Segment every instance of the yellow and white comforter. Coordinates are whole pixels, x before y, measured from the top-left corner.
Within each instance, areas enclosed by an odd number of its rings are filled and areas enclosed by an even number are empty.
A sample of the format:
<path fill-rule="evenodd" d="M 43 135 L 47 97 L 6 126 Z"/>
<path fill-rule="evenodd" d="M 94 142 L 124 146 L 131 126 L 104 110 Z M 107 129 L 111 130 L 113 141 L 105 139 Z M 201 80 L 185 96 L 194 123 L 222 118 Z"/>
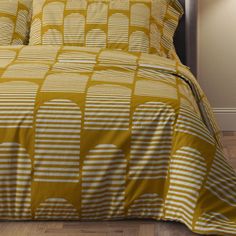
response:
<path fill-rule="evenodd" d="M 194 78 L 186 67 L 171 60 L 152 55 L 132 53 L 93 48 L 45 46 L 10 46 L 0 48 L 0 219 L 29 220 L 99 220 L 133 218 L 147 218 L 179 221 L 184 223 L 193 231 L 204 234 L 236 234 L 236 174 L 225 160 L 220 143 L 219 133 L 206 98 Z"/>

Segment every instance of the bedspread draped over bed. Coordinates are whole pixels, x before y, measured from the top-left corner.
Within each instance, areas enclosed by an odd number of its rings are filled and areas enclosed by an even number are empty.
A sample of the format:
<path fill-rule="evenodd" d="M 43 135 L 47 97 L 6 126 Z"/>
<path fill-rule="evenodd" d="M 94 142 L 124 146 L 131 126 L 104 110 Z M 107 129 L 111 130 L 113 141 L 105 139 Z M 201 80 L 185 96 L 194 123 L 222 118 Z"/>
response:
<path fill-rule="evenodd" d="M 206 98 L 188 68 L 171 60 L 148 54 L 129 53 L 104 49 L 90 48 L 46 46 L 13 46 L 0 48 L 0 219 L 34 220 L 94 220 L 140 218 L 171 220 L 183 222 L 193 231 L 204 234 L 236 234 L 236 174 L 225 160 L 220 142 L 219 133 Z"/>

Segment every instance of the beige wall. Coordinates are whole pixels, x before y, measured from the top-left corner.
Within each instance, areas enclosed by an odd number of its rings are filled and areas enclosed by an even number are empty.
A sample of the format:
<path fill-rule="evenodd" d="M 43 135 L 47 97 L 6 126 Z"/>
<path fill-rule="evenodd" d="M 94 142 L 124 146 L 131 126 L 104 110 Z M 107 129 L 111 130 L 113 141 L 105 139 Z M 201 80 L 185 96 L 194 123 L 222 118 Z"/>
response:
<path fill-rule="evenodd" d="M 198 76 L 200 84 L 208 96 L 211 103 L 214 108 L 221 108 L 226 109 L 225 112 L 236 113 L 236 0 L 198 0 Z M 236 124 L 236 119 L 234 123 Z"/>

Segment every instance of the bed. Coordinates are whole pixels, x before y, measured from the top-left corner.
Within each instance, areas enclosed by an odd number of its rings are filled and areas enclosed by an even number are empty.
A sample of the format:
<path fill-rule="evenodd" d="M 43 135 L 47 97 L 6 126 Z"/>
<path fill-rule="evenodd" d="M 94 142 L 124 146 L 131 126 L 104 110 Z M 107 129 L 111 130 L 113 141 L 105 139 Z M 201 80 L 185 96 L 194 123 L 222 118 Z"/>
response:
<path fill-rule="evenodd" d="M 194 232 L 202 234 L 236 235 L 236 174 L 225 158 L 220 139 L 220 132 L 207 99 L 188 67 L 181 63 L 172 48 L 167 57 L 149 53 L 120 50 L 109 48 L 62 45 L 0 45 L 0 220 L 110 220 L 133 219 L 150 219 L 182 222 Z M 176 48 L 186 55 L 183 46 L 183 32 L 177 35 Z M 35 16 L 33 25 L 37 29 L 40 20 Z M 48 35 L 41 41 L 46 42 L 50 41 L 52 35 Z M 51 15 L 55 7 L 46 9 Z M 135 40 L 134 46 L 129 48 L 137 49 L 138 44 Z M 53 38 L 54 42 L 60 39 L 58 34 Z M 36 36 L 34 42 L 38 42 L 40 36 Z"/>

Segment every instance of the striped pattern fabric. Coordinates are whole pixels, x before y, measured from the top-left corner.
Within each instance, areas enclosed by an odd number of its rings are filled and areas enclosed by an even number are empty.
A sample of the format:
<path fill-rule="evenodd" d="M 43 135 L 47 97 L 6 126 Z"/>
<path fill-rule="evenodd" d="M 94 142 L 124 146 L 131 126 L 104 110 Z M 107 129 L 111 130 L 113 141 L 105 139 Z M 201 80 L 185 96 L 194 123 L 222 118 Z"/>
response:
<path fill-rule="evenodd" d="M 90 150 L 83 164 L 83 168 L 82 173 L 83 173 L 82 194 L 82 218 L 85 219 L 98 219 L 96 220 L 115 218 L 120 218 L 124 217 L 125 185 L 126 172 L 125 171 L 127 165 L 125 157 L 125 154 L 114 145 L 107 144 L 101 145 L 97 145 L 94 149 Z"/>
<path fill-rule="evenodd" d="M 35 219 L 40 220 L 44 219 L 59 220 L 63 219 L 78 220 L 78 213 L 74 206 L 66 201 L 66 199 L 60 198 L 47 198 L 46 201 L 42 202 L 38 207 L 36 210 L 35 215 Z"/>
<path fill-rule="evenodd" d="M 219 137 L 219 132 L 206 97 L 187 67 L 172 60 L 156 55 L 87 47 L 43 45 L 39 46 L 0 46 L 0 220 L 111 220 L 135 218 L 178 221 L 183 223 L 196 233 L 209 234 L 236 235 L 236 173 L 227 162 L 224 156 Z M 82 1 L 77 1 L 77 6 L 81 8 Z M 134 23 L 140 24 L 137 18 Z"/>
<path fill-rule="evenodd" d="M 182 5 L 176 0 L 85 0 L 81 1 L 71 0 L 58 0 L 54 1 L 48 0 L 33 0 L 33 16 L 30 37 L 30 45 L 70 45 L 119 49 L 137 52 L 155 53 L 165 57 L 174 58 L 175 52 L 173 44 L 173 37 L 178 24 L 179 20 L 183 13 Z"/>
<path fill-rule="evenodd" d="M 189 146 L 185 146 L 175 152 L 170 161 L 170 170 L 169 168 L 170 176 L 170 185 L 169 190 L 166 197 L 165 207 L 166 213 L 166 217 L 170 219 L 179 219 L 183 222 L 190 228 L 193 221 L 195 209 L 197 202 L 199 198 L 199 192 L 202 186 L 203 181 L 206 174 L 206 165 L 204 159 L 199 151 Z"/>
<path fill-rule="evenodd" d="M 36 118 L 35 151 L 35 165 L 34 180 L 41 182 L 71 182 L 75 183 L 79 182 L 79 168 L 80 144 L 81 122 L 81 111 L 74 102 L 74 104 L 69 100 L 61 99 L 63 100 L 55 99 L 45 103 L 38 110 Z M 65 124 L 61 127 L 60 121 L 61 121 Z"/>
<path fill-rule="evenodd" d="M 109 85 L 99 85 L 93 87 L 88 90 L 88 94 L 86 102 L 85 113 L 85 119 L 84 128 L 88 130 L 129 130 L 130 113 L 131 97 L 131 90 L 127 88 L 121 86 Z"/>
<path fill-rule="evenodd" d="M 151 194 L 144 194 L 135 200 L 128 210 L 128 216 L 132 217 L 141 218 L 145 217 L 152 218 L 160 218 L 162 214 L 163 206 L 163 199 L 158 196 L 157 194 L 153 193 Z"/>
<path fill-rule="evenodd" d="M 175 113 L 173 109 L 169 106 L 163 103 L 155 102 L 148 102 L 139 106 L 138 106 L 133 116 L 132 129 L 131 147 L 130 156 L 130 160 L 129 179 L 165 179 L 168 171 L 168 167 L 169 157 L 171 153 L 171 140 L 173 132 L 173 128 Z"/>
<path fill-rule="evenodd" d="M 235 188 L 236 186 L 236 182 L 235 184 L 236 179 L 236 175 L 234 170 L 228 163 L 224 163 L 224 158 L 222 150 L 217 149 L 215 160 L 213 163 L 210 174 L 209 175 L 207 181 L 206 188 L 213 192 L 218 197 L 223 201 L 231 205 L 236 206 L 236 191 L 231 194 L 228 193 L 230 192 L 232 187 Z"/>
<path fill-rule="evenodd" d="M 31 18 L 31 13 L 32 1 L 34 0 L 1 0 L 0 5 L 0 46 L 7 45 L 19 45 L 26 44 L 28 40 L 29 29 Z"/>
<path fill-rule="evenodd" d="M 0 121 L 0 127 L 5 128 L 3 127 L 16 128 L 20 127 L 25 128 L 32 128 L 33 124 L 34 115 L 33 115 L 36 96 L 37 91 L 38 87 L 36 84 L 28 82 L 23 82 L 14 81 L 7 83 L 0 83 L 0 112 L 1 116 Z M 6 105 L 7 102 L 7 107 Z"/>
<path fill-rule="evenodd" d="M 5 218 L 18 219 L 31 219 L 32 216 L 31 213 L 31 161 L 29 155 L 24 147 L 17 143 L 11 142 L 5 142 L 0 144 L 0 178 L 1 182 L 0 193 L 0 211 L 1 217 Z"/>
<path fill-rule="evenodd" d="M 224 235 L 226 235 L 226 233 L 230 235 L 230 234 L 234 235 L 236 229 L 235 222 L 229 220 L 228 218 L 221 214 L 216 212 L 212 212 L 208 214 L 207 213 L 205 214 L 200 218 L 199 219 L 196 225 L 196 229 L 202 231 L 204 228 L 206 232 L 211 232 L 217 228 L 218 233 Z"/>

